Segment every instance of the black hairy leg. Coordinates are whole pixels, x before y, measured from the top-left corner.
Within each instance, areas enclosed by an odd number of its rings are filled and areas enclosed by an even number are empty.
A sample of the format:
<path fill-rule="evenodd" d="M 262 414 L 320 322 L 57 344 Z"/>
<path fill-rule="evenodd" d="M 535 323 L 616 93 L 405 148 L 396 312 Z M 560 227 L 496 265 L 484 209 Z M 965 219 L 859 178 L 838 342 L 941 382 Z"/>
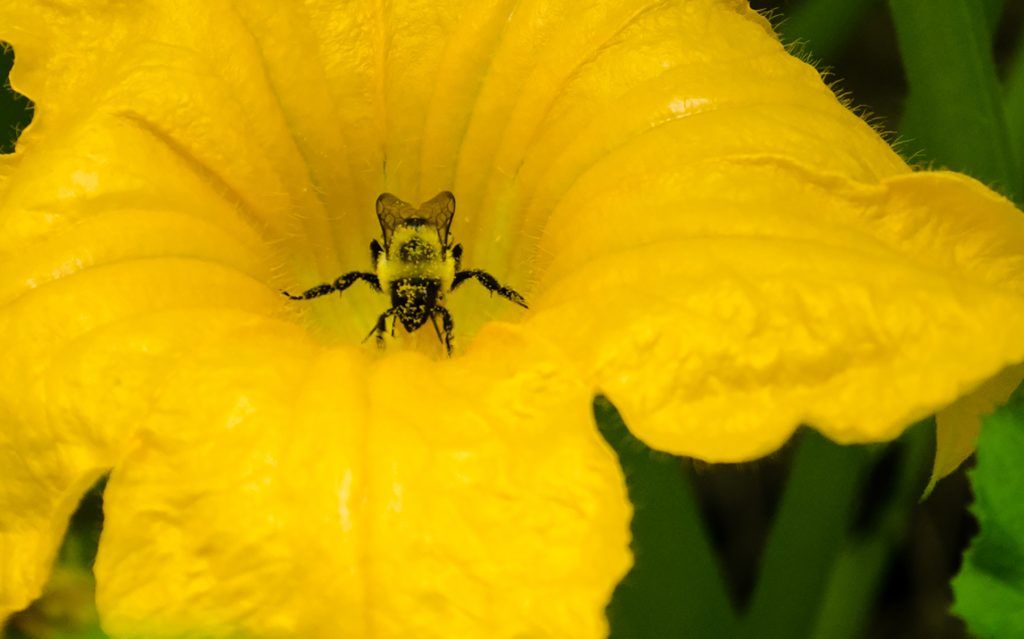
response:
<path fill-rule="evenodd" d="M 387 331 L 387 319 L 399 311 L 399 307 L 391 307 L 382 313 L 378 318 L 373 328 L 363 341 L 364 342 L 372 336 L 376 336 L 376 344 L 379 349 L 384 349 L 385 346 L 384 335 Z M 391 332 L 392 336 L 394 335 L 394 321 Z"/>
<path fill-rule="evenodd" d="M 446 348 L 447 355 L 451 357 L 453 349 L 454 333 L 454 323 L 450 313 L 446 308 L 439 306 L 435 308 L 434 312 L 431 316 L 432 323 L 438 338 Z M 437 316 L 441 316 L 443 328 L 443 335 L 437 323 Z"/>
<path fill-rule="evenodd" d="M 528 308 L 525 299 L 518 293 L 512 289 L 501 285 L 493 276 L 486 272 L 481 270 L 467 270 L 465 271 L 460 271 L 455 274 L 451 288 L 453 290 L 461 284 L 469 279 L 474 278 L 491 293 L 495 293 L 525 308 Z"/>
<path fill-rule="evenodd" d="M 324 283 L 309 289 L 298 295 L 293 295 L 286 291 L 281 292 L 290 299 L 297 300 L 308 300 L 327 295 L 335 291 L 340 293 L 357 281 L 362 280 L 368 283 L 376 292 L 381 292 L 381 289 L 378 278 L 375 274 L 363 272 L 350 272 L 339 277 L 331 284 Z"/>

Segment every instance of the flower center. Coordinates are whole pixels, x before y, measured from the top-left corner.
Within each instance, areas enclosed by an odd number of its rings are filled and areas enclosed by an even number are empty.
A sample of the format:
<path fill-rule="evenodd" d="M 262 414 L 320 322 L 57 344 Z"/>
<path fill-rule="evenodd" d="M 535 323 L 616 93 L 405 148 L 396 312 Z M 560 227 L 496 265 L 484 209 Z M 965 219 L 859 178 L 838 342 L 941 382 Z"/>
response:
<path fill-rule="evenodd" d="M 507 263 L 512 247 L 502 250 L 501 229 L 509 220 L 480 216 L 475 223 L 465 223 L 466 236 L 475 241 L 481 240 L 480 226 L 484 237 L 498 235 L 498 241 L 485 243 L 492 255 L 461 244 L 454 195 L 445 191 L 416 207 L 386 192 L 377 198 L 376 215 L 349 225 L 348 233 L 332 233 L 347 240 L 336 255 L 322 255 L 318 262 L 339 264 L 328 271 L 318 263 L 291 269 L 308 274 L 297 278 L 299 285 L 286 284 L 286 294 L 303 313 L 315 335 L 331 345 L 361 340 L 378 346 L 382 351 L 412 349 L 438 356 L 456 353 L 465 348 L 482 325 L 492 319 L 515 320 L 517 307 L 526 307 L 526 301 L 513 284 L 475 264 Z M 358 260 L 353 238 L 362 233 L 367 257 Z M 366 219 L 375 219 L 379 223 L 370 231 Z M 503 268 L 502 273 L 509 271 L 526 272 L 522 269 Z"/>

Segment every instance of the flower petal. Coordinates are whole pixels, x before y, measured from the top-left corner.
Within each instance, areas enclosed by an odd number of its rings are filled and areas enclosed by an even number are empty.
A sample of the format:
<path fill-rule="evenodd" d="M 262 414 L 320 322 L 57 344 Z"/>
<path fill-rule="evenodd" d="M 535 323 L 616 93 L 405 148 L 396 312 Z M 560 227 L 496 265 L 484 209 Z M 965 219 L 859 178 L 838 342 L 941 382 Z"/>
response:
<path fill-rule="evenodd" d="M 286 232 L 265 201 L 241 195 L 254 179 L 273 190 L 280 181 L 260 158 L 250 132 L 216 118 L 238 116 L 242 107 L 226 97 L 228 90 L 187 65 L 188 56 L 136 24 L 134 33 L 147 33 L 149 53 L 123 45 L 131 30 L 125 27 L 149 9 L 117 3 L 49 3 L 44 6 L 5 3 L 0 9 L 0 36 L 19 47 L 13 82 L 39 100 L 38 111 L 15 156 L 0 158 L 0 346 L 5 358 L 0 370 L 0 465 L 4 468 L 0 507 L 0 617 L 27 604 L 42 588 L 70 513 L 83 491 L 121 457 L 161 380 L 187 352 L 208 347 L 258 317 L 284 315 L 280 295 L 268 285 L 279 262 L 270 236 Z M 186 78 L 179 93 L 166 92 L 167 79 Z M 204 146 L 203 132 L 218 130 L 217 144 Z M 225 114 L 215 106 L 218 99 L 229 105 Z"/>
<path fill-rule="evenodd" d="M 351 349 L 323 351 L 272 326 L 237 332 L 213 351 L 198 353 L 167 380 L 135 448 L 112 474 L 104 501 L 108 516 L 96 569 L 105 628 L 118 637 L 201 636 L 404 637 L 602 637 L 607 631 L 602 608 L 628 565 L 628 506 L 614 456 L 593 429 L 588 390 L 550 351 L 524 340 L 511 328 L 493 326 L 468 356 L 440 365 L 412 352 L 369 363 Z"/>
<path fill-rule="evenodd" d="M 148 412 L 153 395 L 176 360 L 192 350 L 209 348 L 227 335 L 254 320 L 252 314 L 219 310 L 168 310 L 161 312 L 143 312 L 127 320 L 99 326 L 72 326 L 73 334 L 65 336 L 55 325 L 70 318 L 42 300 L 32 306 L 41 311 L 39 315 L 0 313 L 0 329 L 11 342 L 4 341 L 6 364 L 0 371 L 0 406 L 3 413 L 0 431 L 0 465 L 4 470 L 0 490 L 0 588 L 0 619 L 28 604 L 42 590 L 69 517 L 84 491 L 124 455 L 138 420 Z M 55 311 L 49 322 L 45 312 Z"/>
<path fill-rule="evenodd" d="M 981 429 L 981 419 L 990 414 L 1007 401 L 1024 378 L 1024 366 L 1018 365 L 1009 367 L 980 386 L 973 392 L 958 399 L 936 415 L 936 451 L 930 483 L 926 492 L 931 490 L 937 480 L 952 473 L 974 452 Z"/>
<path fill-rule="evenodd" d="M 73 208 L 86 199 L 98 207 L 148 211 L 169 209 L 199 218 L 260 252 L 268 282 L 287 276 L 288 287 L 319 283 L 364 262 L 373 223 L 372 202 L 381 189 L 380 170 L 380 130 L 363 122 L 360 114 L 376 112 L 372 101 L 356 113 L 365 96 L 359 90 L 375 91 L 373 69 L 340 50 L 331 59 L 342 63 L 327 80 L 316 65 L 296 63 L 303 56 L 316 61 L 321 36 L 345 38 L 365 26 L 368 17 L 338 10 L 329 34 L 311 32 L 306 23 L 313 19 L 301 6 L 191 2 L 133 4 L 69 1 L 0 7 L 0 35 L 19 51 L 11 82 L 38 103 L 36 118 L 23 136 L 10 197 L 36 198 L 29 218 L 33 227 L 15 227 L 12 241 L 20 245 L 75 220 Z M 350 299 L 309 309 L 326 328 L 348 339 L 361 339 L 370 314 L 350 312 L 367 295 L 356 290 Z M 330 90 L 356 92 L 337 108 Z M 346 135 L 357 135 L 360 145 L 350 149 Z"/>
<path fill-rule="evenodd" d="M 41 588 L 71 511 L 84 490 L 119 459 L 154 386 L 182 353 L 206 346 L 257 316 L 284 316 L 279 294 L 270 287 L 272 250 L 262 238 L 262 231 L 212 185 L 187 157 L 129 121 L 109 116 L 67 126 L 60 139 L 34 140 L 31 152 L 17 157 L 0 197 L 0 346 L 5 358 L 0 370 L 0 449 L 4 470 L 0 507 L 7 514 L 0 524 L 0 616 L 25 605 Z M 46 129 L 49 110 L 40 109 L 38 132 Z"/>
<path fill-rule="evenodd" d="M 610 182 L 604 170 L 587 173 L 554 213 L 542 245 L 552 256 L 528 328 L 563 346 L 619 408 L 630 427 L 653 447 L 715 461 L 739 461 L 777 449 L 799 423 L 808 423 L 840 442 L 876 441 L 893 438 L 905 426 L 952 403 L 1024 355 L 1024 217 L 1011 204 L 965 176 L 941 173 L 904 175 L 868 184 L 810 169 L 781 158 L 723 159 L 686 164 L 669 162 L 663 170 L 628 169 L 629 160 L 651 152 L 658 142 L 667 155 L 676 147 L 657 137 L 607 159 L 608 171 L 618 164 L 617 181 Z"/>

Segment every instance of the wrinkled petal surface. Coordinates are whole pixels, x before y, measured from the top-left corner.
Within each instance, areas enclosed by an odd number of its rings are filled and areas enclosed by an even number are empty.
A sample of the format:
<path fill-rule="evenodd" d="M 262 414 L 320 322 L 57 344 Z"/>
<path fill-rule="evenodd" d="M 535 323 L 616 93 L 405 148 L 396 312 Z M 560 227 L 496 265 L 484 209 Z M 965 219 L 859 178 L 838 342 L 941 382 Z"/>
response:
<path fill-rule="evenodd" d="M 946 406 L 1024 356 L 1024 215 L 968 178 L 953 174 L 898 175 L 872 185 L 820 174 L 772 157 L 683 165 L 670 180 L 646 173 L 632 180 L 620 172 L 621 187 L 604 190 L 599 200 L 586 198 L 556 211 L 545 239 L 560 247 L 547 270 L 530 328 L 562 344 L 618 406 L 630 428 L 656 448 L 717 461 L 739 461 L 765 454 L 780 446 L 800 423 L 809 423 L 840 443 L 891 440 L 907 425 Z M 640 216 L 619 219 L 626 201 L 650 211 L 675 210 L 671 223 Z M 576 213 L 581 210 L 604 221 L 599 232 L 578 240 Z M 981 405 L 971 401 L 952 423 L 976 421 Z M 729 184 L 742 180 L 745 187 L 729 192 Z"/>
<path fill-rule="evenodd" d="M 118 637 L 180 635 L 336 636 L 595 637 L 604 634 L 603 604 L 626 567 L 628 509 L 619 472 L 590 423 L 589 398 L 597 389 L 609 395 L 638 436 L 658 447 L 711 460 L 742 460 L 771 451 L 803 421 L 842 441 L 877 441 L 971 392 L 1024 356 L 1024 226 L 1018 211 L 974 181 L 952 174 L 914 174 L 874 131 L 840 104 L 814 69 L 788 55 L 763 19 L 738 0 L 620 0 L 582 5 L 561 0 L 307 2 L 51 0 L 0 5 L 0 37 L 17 49 L 13 85 L 38 104 L 16 155 L 0 159 L 0 613 L 26 605 L 42 586 L 70 511 L 93 479 L 113 467 L 97 573 L 103 623 Z M 302 289 L 367 266 L 367 243 L 377 233 L 372 201 L 385 190 L 417 203 L 447 188 L 459 200 L 453 231 L 469 268 L 484 268 L 528 297 L 529 315 L 467 286 L 450 300 L 461 356 L 444 363 L 415 353 L 433 342 L 428 328 L 392 344 L 382 359 L 356 347 L 386 303 L 365 288 L 301 305 L 286 303 L 277 289 Z"/>
<path fill-rule="evenodd" d="M 139 436 L 140 442 L 115 469 L 104 499 L 108 517 L 96 571 L 107 629 L 122 637 L 204 636 L 367 637 L 598 637 L 608 633 L 601 611 L 616 581 L 629 565 L 625 499 L 613 456 L 592 428 L 588 388 L 509 328 L 492 327 L 485 345 L 458 361 L 440 364 L 410 352 L 371 363 L 349 349 L 321 351 L 302 337 L 268 324 L 235 333 L 214 351 L 199 352 L 181 364 L 166 384 Z"/>

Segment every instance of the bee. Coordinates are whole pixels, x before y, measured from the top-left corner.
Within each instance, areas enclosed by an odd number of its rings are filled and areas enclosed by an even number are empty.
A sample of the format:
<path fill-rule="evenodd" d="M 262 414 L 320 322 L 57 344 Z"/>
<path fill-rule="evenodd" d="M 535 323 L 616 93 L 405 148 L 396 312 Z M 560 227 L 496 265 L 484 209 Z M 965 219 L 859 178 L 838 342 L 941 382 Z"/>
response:
<path fill-rule="evenodd" d="M 462 245 L 453 243 L 450 231 L 455 209 L 455 198 L 451 192 L 444 191 L 416 208 L 389 193 L 382 193 L 376 200 L 376 213 L 381 229 L 383 243 L 374 238 L 369 245 L 374 272 L 353 271 L 342 275 L 331 283 L 322 283 L 295 296 L 283 290 L 284 295 L 293 300 L 309 300 L 336 292 L 341 293 L 357 281 L 366 282 L 373 290 L 390 296 L 391 306 L 380 315 L 366 339 L 375 336 L 378 347 L 383 349 L 387 323 L 391 320 L 390 334 L 394 336 L 396 323 L 400 323 L 408 333 L 418 330 L 429 320 L 449 357 L 453 354 L 454 322 L 444 303 L 447 295 L 468 280 L 474 279 L 489 291 L 527 309 L 526 300 L 514 290 L 500 284 L 494 276 L 482 270 L 461 270 Z"/>

